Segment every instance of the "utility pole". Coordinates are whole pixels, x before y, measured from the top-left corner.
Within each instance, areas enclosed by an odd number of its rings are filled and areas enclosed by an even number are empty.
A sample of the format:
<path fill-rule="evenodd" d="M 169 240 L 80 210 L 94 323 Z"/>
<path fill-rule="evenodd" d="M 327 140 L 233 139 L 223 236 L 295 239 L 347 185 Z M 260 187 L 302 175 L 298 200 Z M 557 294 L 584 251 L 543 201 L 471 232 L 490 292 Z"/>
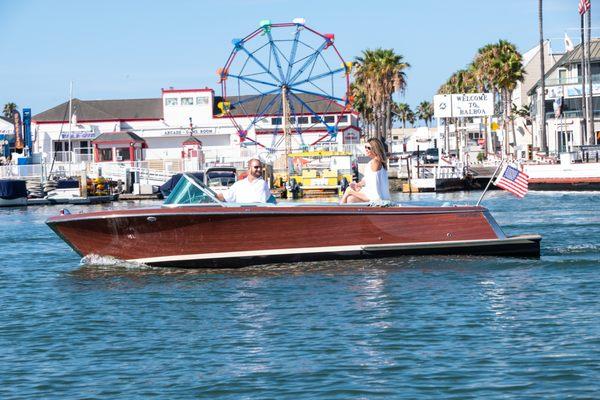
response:
<path fill-rule="evenodd" d="M 291 153 L 291 140 L 290 115 L 289 103 L 288 101 L 287 94 L 288 88 L 284 85 L 282 88 L 282 95 L 283 123 L 283 130 L 285 145 L 285 154 L 286 182 L 289 186 L 290 182 L 290 165 L 289 156 Z"/>
<path fill-rule="evenodd" d="M 587 105 L 586 86 L 587 72 L 586 74 L 587 67 L 585 55 L 585 40 L 584 19 L 584 15 L 580 13 L 581 39 L 581 68 L 580 72 L 582 88 L 582 96 L 581 100 L 582 106 L 582 129 L 583 133 L 581 136 L 582 140 L 581 141 L 582 144 L 589 142 L 588 133 L 589 132 L 587 124 Z"/>
<path fill-rule="evenodd" d="M 594 144 L 596 140 L 596 137 L 594 125 L 594 115 L 593 98 L 592 79 L 590 59 L 591 59 L 591 5 L 587 11 L 587 69 L 586 67 L 588 79 L 589 99 L 588 107 L 589 115 L 588 121 L 589 127 L 588 134 L 589 140 L 589 144 Z"/>
<path fill-rule="evenodd" d="M 541 88 L 541 108 L 540 106 L 541 114 L 541 131 L 540 150 L 548 155 L 547 137 L 546 130 L 545 100 L 545 66 L 544 61 L 545 54 L 543 32 L 543 0 L 538 0 L 538 20 L 539 30 L 540 64 Z"/>

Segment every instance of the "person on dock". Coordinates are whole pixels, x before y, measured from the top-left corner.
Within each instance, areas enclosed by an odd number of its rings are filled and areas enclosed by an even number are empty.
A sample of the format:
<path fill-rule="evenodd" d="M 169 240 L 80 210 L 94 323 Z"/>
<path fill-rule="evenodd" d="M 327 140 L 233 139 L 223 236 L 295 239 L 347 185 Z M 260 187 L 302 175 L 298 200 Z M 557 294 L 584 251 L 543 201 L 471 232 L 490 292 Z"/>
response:
<path fill-rule="evenodd" d="M 378 138 L 370 138 L 365 145 L 365 154 L 371 159 L 365 168 L 363 179 L 359 182 L 352 182 L 345 192 L 339 204 L 365 202 L 376 202 L 390 199 L 388 175 L 387 170 L 387 158 L 384 145 Z"/>
<path fill-rule="evenodd" d="M 247 177 L 234 183 L 228 190 L 223 193 L 217 193 L 218 200 L 234 203 L 274 203 L 274 197 L 271 193 L 267 183 L 262 177 L 263 167 L 261 160 L 254 158 L 248 161 Z"/>

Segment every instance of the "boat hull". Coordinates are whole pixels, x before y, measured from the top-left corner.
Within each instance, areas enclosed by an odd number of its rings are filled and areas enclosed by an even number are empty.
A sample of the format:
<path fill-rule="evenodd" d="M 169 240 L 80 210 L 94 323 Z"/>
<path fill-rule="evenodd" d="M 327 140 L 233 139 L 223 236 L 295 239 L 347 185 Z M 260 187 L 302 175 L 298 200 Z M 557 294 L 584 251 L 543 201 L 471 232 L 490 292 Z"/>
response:
<path fill-rule="evenodd" d="M 268 263 L 380 257 L 414 254 L 462 254 L 531 257 L 539 257 L 539 236 L 532 235 L 515 238 L 507 238 L 484 207 L 413 207 L 409 208 L 341 207 L 303 207 L 205 207 L 165 208 L 149 210 L 128 210 L 53 217 L 46 223 L 82 256 L 93 254 L 158 266 L 197 267 L 235 267 Z"/>

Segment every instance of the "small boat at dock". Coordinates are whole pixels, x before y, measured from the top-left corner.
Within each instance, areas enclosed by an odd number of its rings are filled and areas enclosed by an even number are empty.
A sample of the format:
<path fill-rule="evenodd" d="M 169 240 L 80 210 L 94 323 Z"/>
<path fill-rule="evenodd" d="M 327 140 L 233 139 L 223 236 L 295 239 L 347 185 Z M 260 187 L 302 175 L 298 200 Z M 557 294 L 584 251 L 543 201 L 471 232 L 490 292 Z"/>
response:
<path fill-rule="evenodd" d="M 28 193 L 26 183 L 26 181 L 22 179 L 0 179 L 0 207 L 19 206 L 23 206 L 27 205 L 27 199 Z"/>
<path fill-rule="evenodd" d="M 51 217 L 46 223 L 82 257 L 94 254 L 155 266 L 216 268 L 287 262 L 387 257 L 404 255 L 447 254 L 525 257 L 539 257 L 541 236 L 537 235 L 506 236 L 486 208 L 477 206 L 435 207 L 404 207 L 396 206 L 288 204 L 270 205 L 221 203 L 211 190 L 190 174 L 185 173 L 162 207 L 154 208 L 105 211 Z"/>

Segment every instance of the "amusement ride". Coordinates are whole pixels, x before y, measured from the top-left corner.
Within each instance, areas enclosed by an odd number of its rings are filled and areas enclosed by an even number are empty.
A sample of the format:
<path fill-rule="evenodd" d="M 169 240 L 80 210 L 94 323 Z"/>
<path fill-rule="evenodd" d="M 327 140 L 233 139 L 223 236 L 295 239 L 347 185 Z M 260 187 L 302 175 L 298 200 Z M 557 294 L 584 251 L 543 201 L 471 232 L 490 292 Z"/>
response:
<path fill-rule="evenodd" d="M 232 40 L 233 48 L 224 66 L 218 72 L 222 95 L 217 104 L 222 116 L 229 117 L 236 129 L 242 146 L 256 146 L 257 154 L 261 154 L 263 159 L 273 161 L 284 153 L 286 158 L 294 150 L 308 150 L 317 145 L 335 142 L 340 118 L 332 117 L 351 113 L 351 101 L 349 92 L 352 63 L 344 60 L 334 43 L 335 38 L 333 34 L 319 32 L 305 25 L 304 19 L 298 17 L 289 23 L 272 23 L 268 20 L 261 21 L 258 28 L 246 36 Z M 246 126 L 240 125 L 239 116 L 250 117 Z"/>

